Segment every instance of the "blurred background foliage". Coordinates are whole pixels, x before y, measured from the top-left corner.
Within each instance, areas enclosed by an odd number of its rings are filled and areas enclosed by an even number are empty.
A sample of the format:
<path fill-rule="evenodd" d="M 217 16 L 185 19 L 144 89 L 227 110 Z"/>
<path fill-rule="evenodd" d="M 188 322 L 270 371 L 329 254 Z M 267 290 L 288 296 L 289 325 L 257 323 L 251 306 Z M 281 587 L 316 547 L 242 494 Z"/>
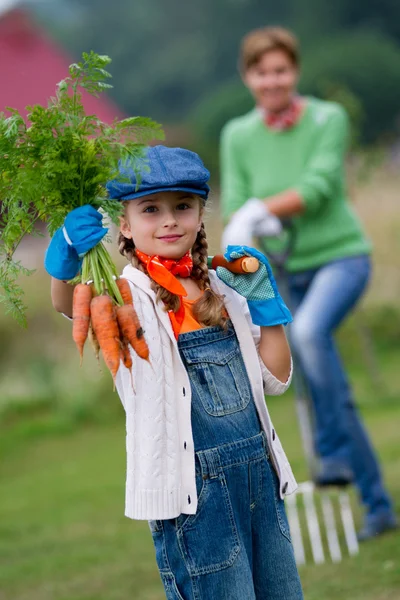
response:
<path fill-rule="evenodd" d="M 51 3 L 40 0 L 31 0 L 37 16 L 72 55 L 78 57 L 82 51 L 90 49 L 111 55 L 114 88 L 110 94 L 126 113 L 146 115 L 162 122 L 170 133 L 170 143 L 183 143 L 199 151 L 216 177 L 218 166 L 218 139 L 221 128 L 228 119 L 251 108 L 252 100 L 242 85 L 237 67 L 239 40 L 252 28 L 278 24 L 292 28 L 298 35 L 302 51 L 302 76 L 299 89 L 303 93 L 338 100 L 346 106 L 353 121 L 354 140 L 363 145 L 394 142 L 399 134 L 400 60 L 400 3 L 396 0 L 372 0 L 366 4 L 344 0 L 331 3 L 315 0 L 282 0 L 278 3 L 258 0 L 206 0 L 183 3 L 179 0 L 169 0 L 167 10 L 164 0 L 147 0 L 143 2 L 96 0 L 95 10 L 93 0 L 55 0 Z"/>

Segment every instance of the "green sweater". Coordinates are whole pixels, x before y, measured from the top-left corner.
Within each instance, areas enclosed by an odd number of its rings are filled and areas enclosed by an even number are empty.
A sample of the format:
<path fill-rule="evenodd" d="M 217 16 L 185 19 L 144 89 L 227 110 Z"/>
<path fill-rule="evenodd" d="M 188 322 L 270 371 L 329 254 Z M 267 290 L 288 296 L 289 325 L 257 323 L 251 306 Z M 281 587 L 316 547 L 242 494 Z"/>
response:
<path fill-rule="evenodd" d="M 307 103 L 303 116 L 293 128 L 285 131 L 274 131 L 266 127 L 258 110 L 254 109 L 250 113 L 230 121 L 223 129 L 221 140 L 221 198 L 223 217 L 225 221 L 251 197 L 263 199 L 289 189 L 296 189 L 305 203 L 305 212 L 292 218 L 296 242 L 286 266 L 289 271 L 295 272 L 317 267 L 339 258 L 369 253 L 371 246 L 364 234 L 360 223 L 348 201 L 345 189 L 344 161 L 348 140 L 348 120 L 344 109 L 336 103 L 307 98 Z"/>

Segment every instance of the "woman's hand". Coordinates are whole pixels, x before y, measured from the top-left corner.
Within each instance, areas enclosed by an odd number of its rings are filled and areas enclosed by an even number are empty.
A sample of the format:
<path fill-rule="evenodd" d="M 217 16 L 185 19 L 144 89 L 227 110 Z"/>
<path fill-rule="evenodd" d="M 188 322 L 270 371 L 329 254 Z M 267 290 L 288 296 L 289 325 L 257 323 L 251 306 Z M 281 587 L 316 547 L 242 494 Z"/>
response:
<path fill-rule="evenodd" d="M 274 215 L 269 211 L 265 202 L 256 198 L 251 198 L 234 214 L 231 220 L 224 230 L 222 237 L 222 243 L 223 251 L 229 245 L 233 244 L 247 246 L 251 245 L 254 237 L 265 237 L 263 236 L 274 237 L 279 236 L 282 230 L 282 224 L 278 217 Z"/>
<path fill-rule="evenodd" d="M 255 273 L 247 274 L 235 274 L 222 267 L 217 267 L 216 272 L 217 276 L 227 285 L 236 291 L 247 299 L 250 313 L 253 323 L 260 326 L 265 326 L 286 325 L 292 321 L 291 313 L 285 304 L 278 291 L 275 279 L 268 261 L 265 255 L 253 248 L 245 246 L 228 246 L 225 254 L 225 258 L 230 261 L 245 256 L 254 256 L 260 261 L 260 268 Z"/>
<path fill-rule="evenodd" d="M 75 277 L 80 271 L 84 255 L 91 249 L 99 243 L 106 234 L 109 229 L 102 227 L 102 215 L 92 205 L 85 205 L 71 211 L 65 219 L 63 227 L 56 231 L 50 243 L 45 256 L 44 265 L 47 272 L 56 279 L 65 280 L 69 280 Z"/>

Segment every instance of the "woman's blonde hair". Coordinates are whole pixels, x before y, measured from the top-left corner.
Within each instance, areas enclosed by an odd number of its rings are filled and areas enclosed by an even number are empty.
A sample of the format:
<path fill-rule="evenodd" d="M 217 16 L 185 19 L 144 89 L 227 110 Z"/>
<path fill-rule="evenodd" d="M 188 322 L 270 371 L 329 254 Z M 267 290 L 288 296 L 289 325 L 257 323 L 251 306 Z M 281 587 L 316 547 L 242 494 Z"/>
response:
<path fill-rule="evenodd" d="M 283 50 L 287 55 L 295 67 L 299 66 L 299 46 L 298 41 L 294 34 L 288 30 L 280 27 L 266 27 L 253 30 L 242 39 L 239 58 L 239 71 L 243 74 L 250 68 L 258 63 L 262 56 L 267 52 L 275 50 Z"/>
<path fill-rule="evenodd" d="M 222 297 L 211 289 L 207 263 L 208 253 L 208 245 L 205 231 L 204 224 L 202 223 L 191 252 L 193 263 L 193 267 L 191 278 L 197 281 L 200 289 L 204 291 L 200 298 L 193 304 L 193 315 L 200 324 L 204 326 L 220 326 L 225 327 L 227 318 L 224 315 L 224 306 Z M 135 251 L 135 246 L 133 240 L 124 236 L 121 231 L 118 238 L 119 251 L 133 266 L 148 275 L 146 267 L 137 257 Z M 157 301 L 162 301 L 167 311 L 171 310 L 176 313 L 179 308 L 180 304 L 180 297 L 171 293 L 153 280 L 152 281 L 152 288 L 156 293 Z"/>

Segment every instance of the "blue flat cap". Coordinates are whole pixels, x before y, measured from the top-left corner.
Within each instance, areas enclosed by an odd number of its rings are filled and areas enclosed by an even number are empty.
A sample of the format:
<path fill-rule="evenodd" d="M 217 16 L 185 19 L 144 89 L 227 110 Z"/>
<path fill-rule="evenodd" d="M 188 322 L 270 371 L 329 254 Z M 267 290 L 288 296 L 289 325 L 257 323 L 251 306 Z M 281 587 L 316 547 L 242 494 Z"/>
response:
<path fill-rule="evenodd" d="M 106 185 L 110 198 L 123 201 L 135 199 L 153 193 L 168 191 L 181 191 L 195 194 L 207 200 L 210 188 L 207 184 L 210 174 L 197 154 L 191 151 L 181 148 L 172 148 L 161 145 L 156 146 L 147 148 L 141 170 L 139 166 L 139 186 L 137 182 L 137 176 L 130 162 L 120 163 L 119 169 L 122 176 L 130 180 L 122 182 L 116 179 L 109 181 Z"/>

